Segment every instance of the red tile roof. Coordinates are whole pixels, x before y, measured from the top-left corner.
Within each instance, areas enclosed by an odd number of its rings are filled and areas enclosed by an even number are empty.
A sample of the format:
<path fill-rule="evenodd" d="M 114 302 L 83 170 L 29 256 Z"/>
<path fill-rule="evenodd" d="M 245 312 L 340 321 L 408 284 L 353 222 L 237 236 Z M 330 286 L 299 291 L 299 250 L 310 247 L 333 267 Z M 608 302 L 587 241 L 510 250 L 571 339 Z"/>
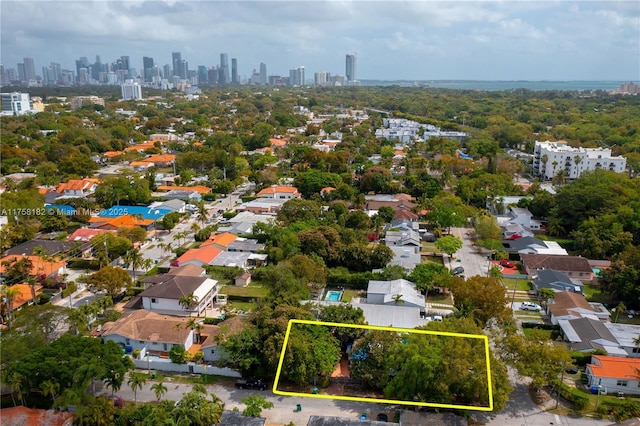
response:
<path fill-rule="evenodd" d="M 199 194 L 203 194 L 211 192 L 211 188 L 202 185 L 188 186 L 177 186 L 161 185 L 156 188 L 160 192 L 166 192 L 174 190 L 181 191 L 187 191 L 198 192 Z"/>
<path fill-rule="evenodd" d="M 212 245 L 207 246 L 189 250 L 177 259 L 178 266 L 186 262 L 194 260 L 207 264 L 214 260 L 222 251 L 222 250 Z"/>
<path fill-rule="evenodd" d="M 25 304 L 33 300 L 30 284 L 16 284 L 10 287 L 18 291 L 18 293 L 13 301 L 13 311 L 19 308 Z M 42 286 L 37 285 L 35 286 L 36 298 L 42 291 Z"/>
<path fill-rule="evenodd" d="M 28 258 L 32 263 L 32 267 L 30 273 L 33 276 L 44 273 L 48 275 L 58 271 L 61 268 L 66 266 L 66 262 L 58 260 L 47 261 L 35 255 L 9 255 L 0 259 L 0 273 L 5 273 L 6 267 L 1 263 L 19 261 L 24 258 Z"/>
<path fill-rule="evenodd" d="M 3 408 L 0 412 L 0 416 L 3 426 L 72 426 L 73 414 L 68 412 L 30 408 L 22 406 Z"/>
<path fill-rule="evenodd" d="M 99 235 L 108 232 L 113 232 L 115 231 L 96 229 L 84 228 L 80 228 L 75 231 L 69 236 L 68 241 L 75 241 L 88 242 L 92 238 L 97 235 Z"/>
<path fill-rule="evenodd" d="M 262 190 L 257 194 L 258 196 L 263 195 L 272 195 L 278 193 L 298 193 L 298 189 L 296 187 L 290 186 L 279 186 L 276 185 L 269 187 Z"/>
<path fill-rule="evenodd" d="M 117 228 L 123 227 L 130 228 L 137 226 L 147 227 L 154 223 L 154 221 L 150 219 L 140 219 L 134 216 L 130 215 L 125 215 L 114 218 L 94 217 L 90 218 L 90 223 L 100 223 L 96 228 L 101 228 L 105 227 L 110 226 Z"/>
<path fill-rule="evenodd" d="M 599 377 L 638 380 L 638 369 L 640 369 L 640 359 L 634 358 L 626 358 L 610 356 L 593 355 L 592 358 L 593 364 L 588 364 L 595 377 Z"/>
<path fill-rule="evenodd" d="M 234 241 L 238 238 L 237 236 L 228 232 L 212 235 L 209 239 L 202 243 L 200 247 L 205 247 L 211 245 L 216 245 L 224 247 L 228 247 L 229 244 Z"/>

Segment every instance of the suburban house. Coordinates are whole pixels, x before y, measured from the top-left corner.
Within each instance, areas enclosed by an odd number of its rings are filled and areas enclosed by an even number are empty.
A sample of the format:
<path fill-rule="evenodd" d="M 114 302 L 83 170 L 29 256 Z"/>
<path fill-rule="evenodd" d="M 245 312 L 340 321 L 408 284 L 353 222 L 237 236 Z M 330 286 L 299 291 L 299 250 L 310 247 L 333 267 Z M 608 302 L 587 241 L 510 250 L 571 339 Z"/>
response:
<path fill-rule="evenodd" d="M 390 230 L 386 232 L 385 237 L 385 244 L 388 246 L 406 246 L 421 247 L 421 238 L 418 232 L 406 228 L 401 230 Z"/>
<path fill-rule="evenodd" d="M 257 253 L 265 250 L 265 243 L 259 243 L 258 240 L 241 238 L 239 238 L 229 244 L 227 248 L 229 252 Z"/>
<path fill-rule="evenodd" d="M 236 211 L 245 211 L 257 214 L 275 214 L 281 209 L 284 204 L 289 199 L 281 198 L 257 198 L 259 199 L 252 200 L 242 204 L 236 207 Z"/>
<path fill-rule="evenodd" d="M 186 186 L 176 186 L 162 185 L 157 187 L 157 192 L 181 191 L 196 192 L 202 195 L 206 194 L 211 192 L 211 188 L 202 185 Z"/>
<path fill-rule="evenodd" d="M 89 222 L 92 229 L 116 231 L 122 227 L 129 228 L 140 227 L 148 232 L 153 229 L 156 221 L 149 219 L 141 219 L 135 216 L 129 215 L 125 215 L 111 218 L 107 217 L 92 217 Z"/>
<path fill-rule="evenodd" d="M 91 252 L 88 244 L 79 244 L 67 241 L 45 240 L 29 240 L 9 249 L 4 253 L 7 255 L 33 255 L 37 256 L 39 250 L 43 250 L 45 255 L 50 257 L 58 255 L 65 255 L 71 253 L 75 256 Z"/>
<path fill-rule="evenodd" d="M 101 229 L 83 228 L 78 228 L 68 237 L 68 241 L 73 242 L 89 242 L 93 237 L 109 232 L 115 232 L 113 231 L 105 230 Z"/>
<path fill-rule="evenodd" d="M 197 276 L 166 274 L 162 274 L 153 277 L 156 282 L 141 293 L 132 302 L 132 307 L 136 307 L 141 303 L 143 309 L 163 314 L 181 316 L 202 316 L 207 308 L 212 306 L 220 288 L 216 281 L 206 276 Z M 192 305 L 186 306 L 182 303 L 191 295 L 195 296 Z M 139 298 L 140 302 L 133 302 Z"/>
<path fill-rule="evenodd" d="M 208 245 L 208 246 L 191 249 L 186 252 L 176 260 L 174 266 L 182 266 L 188 264 L 193 264 L 199 266 L 212 265 L 214 260 L 224 251 L 212 245 Z"/>
<path fill-rule="evenodd" d="M 267 258 L 267 254 L 259 254 L 247 252 L 231 251 L 224 251 L 212 261 L 211 265 L 216 266 L 220 266 L 239 267 L 245 269 L 263 266 L 266 262 Z"/>
<path fill-rule="evenodd" d="M 621 324 L 609 322 L 605 322 L 589 317 L 566 320 L 560 320 L 559 322 L 564 340 L 570 343 L 570 349 L 583 352 L 589 352 L 598 349 L 604 350 L 610 356 L 640 358 L 640 346 L 636 345 L 635 340 L 640 334 L 640 326 L 628 324 Z"/>
<path fill-rule="evenodd" d="M 568 255 L 567 251 L 560 246 L 557 242 L 551 241 L 544 241 L 531 236 L 525 236 L 521 238 L 504 240 L 502 242 L 504 248 L 508 253 L 529 254 L 540 254 L 551 255 L 566 256 Z"/>
<path fill-rule="evenodd" d="M 158 209 L 167 210 L 171 212 L 186 213 L 186 202 L 180 199 L 176 198 L 174 199 L 169 199 L 166 201 L 159 202 L 155 202 L 149 205 L 149 209 L 153 210 Z"/>
<path fill-rule="evenodd" d="M 393 259 L 386 265 L 399 265 L 403 267 L 408 272 L 412 271 L 415 267 L 421 263 L 421 259 L 420 246 L 409 245 L 405 246 L 396 245 L 392 245 L 388 247 L 393 251 L 394 255 Z"/>
<path fill-rule="evenodd" d="M 551 324 L 558 325 L 560 320 L 568 320 L 587 317 L 608 322 L 610 314 L 608 310 L 600 303 L 588 302 L 583 295 L 571 292 L 562 291 L 557 293 L 553 299 L 549 299 L 547 308 L 547 312 L 550 316 Z"/>
<path fill-rule="evenodd" d="M 509 213 L 506 215 L 496 216 L 498 224 L 503 230 L 504 237 L 508 239 L 517 233 L 522 237 L 527 236 L 533 236 L 533 231 L 539 231 L 542 226 L 540 222 L 533 219 L 533 215 L 525 208 L 514 207 L 510 207 Z"/>
<path fill-rule="evenodd" d="M 7 264 L 10 265 L 23 259 L 28 259 L 32 265 L 29 274 L 31 276 L 43 275 L 49 278 L 54 278 L 60 276 L 66 272 L 66 261 L 53 259 L 51 260 L 47 260 L 35 255 L 20 255 L 16 254 L 6 256 L 0 259 L 0 279 L 4 279 L 5 273 L 7 269 Z"/>
<path fill-rule="evenodd" d="M 188 350 L 194 342 L 194 330 L 189 329 L 187 318 L 167 316 L 144 310 L 136 310 L 131 312 L 124 313 L 117 321 L 104 323 L 101 334 L 105 341 L 114 341 L 128 351 L 138 349 L 148 351 L 152 355 L 166 357 L 173 346 L 182 346 Z"/>
<path fill-rule="evenodd" d="M 25 306 L 33 305 L 33 296 L 30 284 L 16 284 L 11 286 L 11 288 L 17 290 L 16 296 L 13 300 L 12 307 L 12 312 L 16 311 L 20 309 Z M 36 301 L 38 296 L 42 293 L 42 286 L 36 284 L 34 287 L 36 295 Z"/>
<path fill-rule="evenodd" d="M 173 199 L 183 200 L 191 203 L 198 202 L 202 201 L 202 195 L 198 192 L 194 191 L 172 190 L 165 193 L 154 194 L 157 198 L 168 199 L 170 200 Z"/>
<path fill-rule="evenodd" d="M 524 272 L 531 277 L 537 274 L 538 270 L 545 269 L 551 269 L 565 273 L 569 278 L 573 278 L 585 283 L 589 283 L 592 281 L 594 274 L 588 259 L 578 256 L 564 256 L 544 254 L 545 255 L 535 254 L 521 254 L 521 259 Z"/>
<path fill-rule="evenodd" d="M 234 280 L 234 285 L 238 286 L 245 287 L 251 282 L 251 277 L 252 277 L 250 273 L 246 271 L 236 276 Z"/>
<path fill-rule="evenodd" d="M 83 179 L 73 179 L 61 184 L 57 187 L 56 192 L 60 193 L 64 196 L 69 197 L 85 197 L 90 195 L 94 193 L 96 188 L 100 181 L 98 179 L 88 178 Z"/>
<path fill-rule="evenodd" d="M 294 198 L 300 198 L 301 194 L 296 187 L 288 186 L 273 185 L 263 189 L 257 193 L 257 198 L 263 198 L 284 199 L 286 200 Z"/>
<path fill-rule="evenodd" d="M 602 393 L 615 394 L 619 392 L 626 394 L 640 394 L 640 377 L 637 370 L 640 369 L 640 359 L 634 359 L 597 355 L 593 355 L 590 364 L 587 364 L 586 371 L 589 386 L 599 386 Z"/>
<path fill-rule="evenodd" d="M 534 289 L 537 293 L 543 288 L 549 288 L 557 292 L 565 291 L 583 294 L 583 283 L 578 280 L 571 278 L 563 272 L 558 271 L 551 269 L 542 269 L 536 271 L 536 275 L 534 275 L 532 281 Z"/>
<path fill-rule="evenodd" d="M 168 167 L 172 165 L 175 160 L 176 156 L 172 154 L 154 154 L 141 161 L 149 163 L 154 166 L 161 167 Z"/>
<path fill-rule="evenodd" d="M 412 307 L 417 307 L 424 310 L 425 306 L 425 297 L 415 288 L 415 284 L 409 281 L 402 279 L 396 279 L 398 280 L 386 281 L 370 280 L 368 284 L 367 293 L 367 304 L 392 305 Z"/>
<path fill-rule="evenodd" d="M 200 247 L 213 246 L 218 248 L 222 250 L 227 250 L 229 245 L 239 237 L 231 233 L 227 232 L 223 232 L 217 234 L 211 235 L 207 240 L 202 243 Z"/>

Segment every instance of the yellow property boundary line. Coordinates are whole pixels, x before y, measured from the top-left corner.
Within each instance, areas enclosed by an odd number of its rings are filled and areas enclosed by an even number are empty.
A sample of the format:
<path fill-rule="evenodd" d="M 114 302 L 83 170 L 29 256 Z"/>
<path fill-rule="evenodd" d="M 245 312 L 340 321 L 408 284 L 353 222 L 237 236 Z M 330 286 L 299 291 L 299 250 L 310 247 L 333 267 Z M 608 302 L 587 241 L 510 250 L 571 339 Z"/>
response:
<path fill-rule="evenodd" d="M 437 332 L 433 331 L 376 326 L 351 324 L 304 320 L 294 320 L 289 321 L 285 336 L 281 353 L 273 386 L 273 393 L 279 395 L 351 401 L 377 403 L 396 404 L 431 407 L 442 408 L 459 409 L 483 411 L 493 411 L 493 400 L 488 337 L 484 335 L 474 334 L 467 334 L 448 332 Z M 295 324 L 321 325 L 335 327 L 357 328 L 369 330 L 374 330 L 389 331 L 399 333 L 410 333 L 457 337 L 480 339 L 484 341 L 486 358 L 487 376 L 489 403 L 489 407 L 447 404 L 385 399 L 341 396 L 326 395 L 296 392 L 281 391 L 277 389 L 281 373 L 283 361 L 292 327 Z"/>

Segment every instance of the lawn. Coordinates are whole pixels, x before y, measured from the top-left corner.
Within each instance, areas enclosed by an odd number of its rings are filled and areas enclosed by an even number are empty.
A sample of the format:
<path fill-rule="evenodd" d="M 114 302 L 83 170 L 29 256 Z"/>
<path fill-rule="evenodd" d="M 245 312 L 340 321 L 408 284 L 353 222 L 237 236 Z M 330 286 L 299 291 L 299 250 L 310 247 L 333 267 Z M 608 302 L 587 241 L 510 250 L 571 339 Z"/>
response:
<path fill-rule="evenodd" d="M 446 294 L 441 294 L 429 293 L 426 299 L 426 303 L 430 303 L 443 304 L 453 305 L 453 303 L 452 298 L 450 293 Z"/>
<path fill-rule="evenodd" d="M 236 296 L 256 298 L 263 298 L 267 296 L 269 292 L 268 288 L 259 286 L 254 286 L 250 285 L 246 287 L 230 286 L 223 286 L 220 291 L 220 293 L 225 294 L 229 296 Z"/>
<path fill-rule="evenodd" d="M 532 328 L 522 328 L 523 332 L 526 337 L 533 340 L 542 341 L 551 341 L 552 330 L 547 330 Z"/>
<path fill-rule="evenodd" d="M 436 248 L 435 243 L 431 242 L 422 242 L 421 248 L 421 252 L 425 252 L 432 253 L 430 252 L 437 253 L 441 253 L 441 251 Z"/>
<path fill-rule="evenodd" d="M 442 259 L 441 257 L 425 256 L 421 256 L 421 263 L 433 263 L 439 265 L 443 265 Z"/>
<path fill-rule="evenodd" d="M 366 297 L 366 296 L 365 292 L 363 292 L 356 290 L 349 289 L 345 289 L 343 293 L 341 301 L 347 303 L 351 302 L 351 300 L 355 297 Z"/>
<path fill-rule="evenodd" d="M 229 308 L 247 312 L 256 310 L 257 305 L 256 303 L 246 302 L 233 301 L 229 301 L 228 304 Z"/>
<path fill-rule="evenodd" d="M 516 290 L 523 291 L 528 291 L 532 289 L 531 282 L 525 279 L 516 279 L 503 277 L 503 283 L 506 288 L 512 291 L 515 285 Z"/>

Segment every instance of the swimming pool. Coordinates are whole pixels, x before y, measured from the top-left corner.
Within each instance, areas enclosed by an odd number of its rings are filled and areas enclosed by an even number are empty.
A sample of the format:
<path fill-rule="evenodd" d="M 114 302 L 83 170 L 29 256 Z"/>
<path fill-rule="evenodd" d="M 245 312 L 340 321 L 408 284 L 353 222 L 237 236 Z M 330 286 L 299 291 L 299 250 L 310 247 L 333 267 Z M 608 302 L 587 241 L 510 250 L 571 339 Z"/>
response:
<path fill-rule="evenodd" d="M 325 298 L 325 300 L 330 301 L 340 301 L 342 294 L 342 292 L 340 291 L 327 291 Z"/>

